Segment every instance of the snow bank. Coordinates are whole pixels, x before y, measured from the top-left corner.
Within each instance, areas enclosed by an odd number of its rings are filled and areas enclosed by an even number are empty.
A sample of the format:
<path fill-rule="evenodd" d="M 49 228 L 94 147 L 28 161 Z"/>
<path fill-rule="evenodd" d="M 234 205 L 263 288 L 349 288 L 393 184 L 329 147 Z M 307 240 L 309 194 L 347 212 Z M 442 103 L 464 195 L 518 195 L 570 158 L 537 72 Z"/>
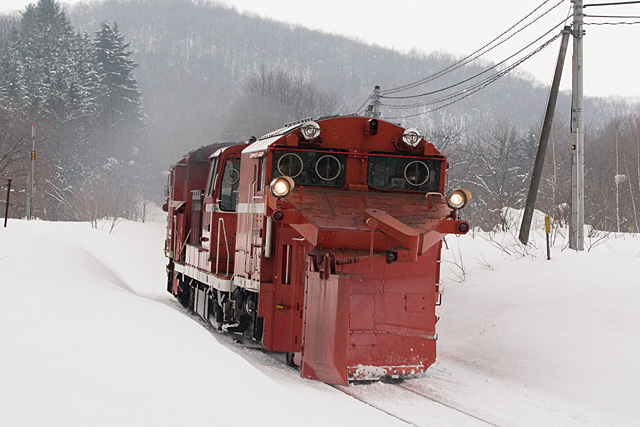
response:
<path fill-rule="evenodd" d="M 268 377 L 247 361 L 218 342 L 215 336 L 192 318 L 161 302 L 169 299 L 162 294 L 165 286 L 162 246 L 164 223 L 141 224 L 121 223 L 112 234 L 90 228 L 88 224 L 9 221 L 8 228 L 0 230 L 0 267 L 2 271 L 0 310 L 0 425 L 12 426 L 59 425 L 87 425 L 98 426 L 129 425 L 142 426 L 211 425 L 216 422 L 243 425 L 273 423 L 288 425 L 322 425 L 346 422 L 358 425 L 393 424 L 394 420 L 326 386 L 321 401 L 307 399 L 315 393 L 299 394 Z M 328 412 L 325 404 L 332 404 L 337 410 Z"/>
<path fill-rule="evenodd" d="M 296 371 L 260 351 L 239 348 L 223 336 L 210 332 L 195 318 L 184 313 L 166 290 L 163 249 L 165 223 L 119 223 L 111 234 L 83 223 L 13 222 L 0 231 L 0 425 L 21 426 L 48 425 L 136 426 L 211 425 L 219 422 L 240 425 L 403 425 L 400 421 L 359 402 L 322 383 L 301 379 Z M 438 308 L 438 361 L 422 376 L 404 383 L 409 387 L 497 425 L 538 426 L 633 426 L 640 417 L 640 368 L 635 359 L 640 352 L 640 286 L 637 277 L 640 264 L 640 236 L 622 235 L 588 239 L 588 251 L 577 253 L 568 249 L 561 229 L 548 262 L 539 220 L 530 245 L 523 249 L 509 233 L 477 233 L 459 238 L 449 237 L 443 255 L 442 280 L 446 287 L 442 306 Z M 410 395 L 387 383 L 352 387 L 349 391 L 418 426 L 484 425 L 480 420 Z"/>
<path fill-rule="evenodd" d="M 484 233 L 447 240 L 451 249 L 445 252 L 444 281 L 448 284 L 443 305 L 439 311 L 439 361 L 432 374 L 440 370 L 443 378 L 454 376 L 466 386 L 466 393 L 456 387 L 451 391 L 454 401 L 466 401 L 483 413 L 493 412 L 493 421 L 499 424 L 516 425 L 635 425 L 640 418 L 640 369 L 635 361 L 640 353 L 640 281 L 637 276 L 640 265 L 640 239 L 638 235 L 610 235 L 604 239 L 587 238 L 586 251 L 578 253 L 567 248 L 566 230 L 561 230 L 552 249 L 551 260 L 547 260 L 542 221 L 538 221 L 529 247 L 523 248 L 510 233 Z M 456 283 L 462 275 L 461 265 L 464 269 L 465 282 Z"/>

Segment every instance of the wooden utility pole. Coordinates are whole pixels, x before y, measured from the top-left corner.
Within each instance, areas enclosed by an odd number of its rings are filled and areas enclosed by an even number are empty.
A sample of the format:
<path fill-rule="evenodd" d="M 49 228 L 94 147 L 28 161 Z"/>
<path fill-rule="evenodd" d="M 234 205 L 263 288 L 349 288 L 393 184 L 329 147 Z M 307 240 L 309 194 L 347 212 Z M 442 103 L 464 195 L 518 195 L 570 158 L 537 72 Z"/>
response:
<path fill-rule="evenodd" d="M 12 179 L 8 179 L 7 195 L 6 200 L 5 215 L 4 222 L 4 226 L 6 229 L 8 220 L 9 208 L 10 196 Z"/>
<path fill-rule="evenodd" d="M 552 123 L 561 80 L 562 73 L 565 60 L 570 32 L 570 27 L 565 27 L 562 31 L 562 40 L 549 97 L 545 116 L 541 132 L 539 144 L 532 175 L 519 235 L 519 240 L 526 245 L 528 241 L 533 213 L 539 185 L 541 179 L 548 142 L 551 131 Z"/>
<path fill-rule="evenodd" d="M 584 251 L 584 103 L 583 80 L 583 38 L 585 34 L 583 27 L 583 0 L 573 0 L 573 35 L 572 88 L 571 127 L 572 143 L 571 147 L 572 159 L 571 214 L 569 247 L 578 251 Z"/>

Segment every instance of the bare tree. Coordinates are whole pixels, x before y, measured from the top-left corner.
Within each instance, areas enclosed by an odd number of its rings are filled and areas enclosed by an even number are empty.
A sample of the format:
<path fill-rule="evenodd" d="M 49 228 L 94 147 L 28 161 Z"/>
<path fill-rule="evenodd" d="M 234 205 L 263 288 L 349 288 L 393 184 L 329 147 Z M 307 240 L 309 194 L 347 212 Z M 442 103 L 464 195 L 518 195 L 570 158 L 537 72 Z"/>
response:
<path fill-rule="evenodd" d="M 605 127 L 591 134 L 587 141 L 586 150 L 586 155 L 589 160 L 585 181 L 586 188 L 585 211 L 588 216 L 589 223 L 599 230 L 623 232 L 624 231 L 638 230 L 638 207 L 634 189 L 640 189 L 640 174 L 630 174 L 629 163 L 634 164 L 640 162 L 640 141 L 638 115 L 632 113 L 629 104 L 625 101 L 616 100 L 610 102 L 612 117 L 608 122 Z"/>
<path fill-rule="evenodd" d="M 508 226 L 508 219 L 503 208 L 510 207 L 521 207 L 526 193 L 526 182 L 529 176 L 528 164 L 533 153 L 534 141 L 518 134 L 514 127 L 505 122 L 496 125 L 490 129 L 486 135 L 481 135 L 467 142 L 460 151 L 464 157 L 463 163 L 465 167 L 458 171 L 457 178 L 462 185 L 468 186 L 474 195 L 475 207 L 473 214 L 483 228 L 492 228 L 499 225 L 504 231 Z"/>
<path fill-rule="evenodd" d="M 319 90 L 313 84 L 302 78 L 297 77 L 284 71 L 272 71 L 262 67 L 258 72 L 247 77 L 243 89 L 243 94 L 233 103 L 224 137 L 232 139 L 247 139 L 253 135 L 258 136 L 280 127 L 287 122 L 307 117 L 316 117 L 336 114 L 339 106 L 336 96 Z"/>
<path fill-rule="evenodd" d="M 0 177 L 5 178 L 11 178 L 13 181 L 13 188 L 16 194 L 12 199 L 12 205 L 17 206 L 23 206 L 25 198 L 24 192 L 27 184 L 28 164 L 30 145 L 31 126 L 28 125 L 7 104 L 0 104 Z M 16 215 L 20 215 L 22 213 L 20 209 L 12 209 L 11 211 Z"/>

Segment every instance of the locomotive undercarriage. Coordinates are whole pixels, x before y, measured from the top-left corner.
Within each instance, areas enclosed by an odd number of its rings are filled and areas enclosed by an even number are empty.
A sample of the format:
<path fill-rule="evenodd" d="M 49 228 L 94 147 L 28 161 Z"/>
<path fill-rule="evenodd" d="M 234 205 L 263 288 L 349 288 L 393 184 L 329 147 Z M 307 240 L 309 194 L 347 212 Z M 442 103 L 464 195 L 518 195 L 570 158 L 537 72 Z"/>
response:
<path fill-rule="evenodd" d="M 235 286 L 231 292 L 218 290 L 182 273 L 174 273 L 179 287 L 175 296 L 182 306 L 198 316 L 218 330 L 223 330 L 232 335 L 236 340 L 246 344 L 259 344 L 262 338 L 263 324 L 263 319 L 257 316 L 258 294 Z M 173 291 L 169 288 L 169 292 Z"/>

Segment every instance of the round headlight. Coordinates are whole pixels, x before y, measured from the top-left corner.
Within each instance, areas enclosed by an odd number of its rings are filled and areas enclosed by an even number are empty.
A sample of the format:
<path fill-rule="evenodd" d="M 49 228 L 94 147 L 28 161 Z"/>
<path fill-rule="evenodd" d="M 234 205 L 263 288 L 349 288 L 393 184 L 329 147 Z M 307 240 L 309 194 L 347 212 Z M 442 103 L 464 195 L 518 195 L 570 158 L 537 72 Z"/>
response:
<path fill-rule="evenodd" d="M 451 192 L 447 200 L 449 206 L 454 209 L 461 209 L 470 201 L 472 197 L 470 192 L 465 189 L 460 188 Z"/>
<path fill-rule="evenodd" d="M 288 196 L 294 187 L 294 182 L 290 177 L 286 176 L 282 176 L 273 180 L 270 185 L 270 190 L 273 195 L 278 198 L 282 198 Z"/>
<path fill-rule="evenodd" d="M 316 122 L 310 121 L 305 123 L 301 127 L 301 133 L 304 139 L 311 141 L 319 137 L 321 130 L 319 126 Z"/>
<path fill-rule="evenodd" d="M 406 129 L 403 134 L 402 137 L 403 142 L 408 146 L 412 148 L 416 148 L 422 137 L 417 129 L 413 128 L 409 128 L 411 129 Z"/>

